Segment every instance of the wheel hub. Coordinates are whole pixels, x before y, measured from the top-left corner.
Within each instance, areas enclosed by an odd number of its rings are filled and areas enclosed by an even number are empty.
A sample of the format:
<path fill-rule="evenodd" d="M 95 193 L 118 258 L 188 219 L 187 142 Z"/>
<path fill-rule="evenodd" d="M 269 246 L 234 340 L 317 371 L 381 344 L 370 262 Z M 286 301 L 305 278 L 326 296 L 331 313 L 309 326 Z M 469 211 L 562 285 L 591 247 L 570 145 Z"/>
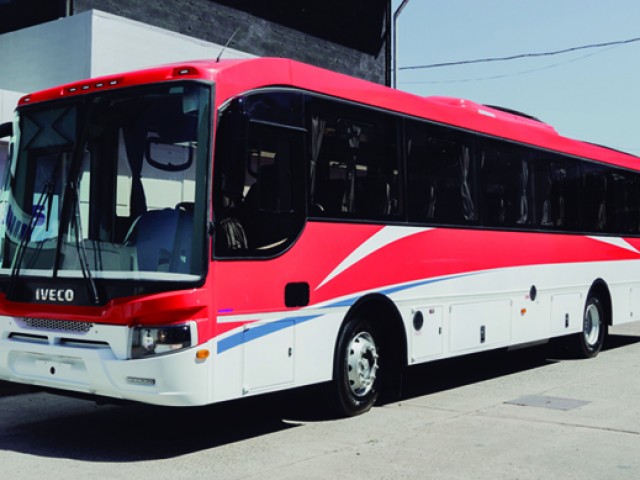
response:
<path fill-rule="evenodd" d="M 591 304 L 588 307 L 585 313 L 583 328 L 583 334 L 586 342 L 589 346 L 593 346 L 597 344 L 599 337 L 601 325 L 600 313 L 598 309 L 595 305 Z"/>
<path fill-rule="evenodd" d="M 377 348 L 372 336 L 366 332 L 362 332 L 355 336 L 348 347 L 347 363 L 349 384 L 353 394 L 360 397 L 368 394 L 373 387 L 378 367 L 379 369 Z"/>

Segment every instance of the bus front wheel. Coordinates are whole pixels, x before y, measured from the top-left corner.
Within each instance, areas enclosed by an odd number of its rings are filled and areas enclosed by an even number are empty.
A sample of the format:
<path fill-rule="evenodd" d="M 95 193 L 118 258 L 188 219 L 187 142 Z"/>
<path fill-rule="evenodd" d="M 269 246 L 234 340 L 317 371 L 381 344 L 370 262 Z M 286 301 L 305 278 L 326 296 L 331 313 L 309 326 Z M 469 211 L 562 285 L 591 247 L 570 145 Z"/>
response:
<path fill-rule="evenodd" d="M 337 345 L 337 350 L 334 379 L 334 398 L 338 413 L 345 416 L 354 416 L 368 411 L 378 399 L 380 386 L 380 341 L 375 329 L 370 322 L 356 318 L 346 324 L 341 331 Z"/>
<path fill-rule="evenodd" d="M 602 303 L 597 296 L 590 296 L 587 300 L 585 307 L 583 318 L 583 326 L 582 331 L 575 336 L 574 346 L 576 355 L 582 358 L 592 358 L 598 355 L 603 346 L 607 329 L 606 313 Z"/>

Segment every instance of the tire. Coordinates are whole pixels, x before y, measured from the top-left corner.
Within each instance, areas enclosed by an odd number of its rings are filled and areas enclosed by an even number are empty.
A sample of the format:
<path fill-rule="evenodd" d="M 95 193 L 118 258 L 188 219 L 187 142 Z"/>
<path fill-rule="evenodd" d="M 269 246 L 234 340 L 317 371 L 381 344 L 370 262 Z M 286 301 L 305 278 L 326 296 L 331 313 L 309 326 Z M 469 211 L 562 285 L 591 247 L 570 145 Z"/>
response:
<path fill-rule="evenodd" d="M 603 346 L 607 330 L 607 326 L 606 313 L 602 303 L 597 296 L 591 296 L 587 299 L 583 316 L 583 327 L 581 332 L 574 337 L 574 348 L 576 356 L 580 358 L 591 358 L 596 357 L 601 350 Z"/>
<path fill-rule="evenodd" d="M 380 338 L 370 322 L 356 318 L 347 323 L 343 328 L 338 338 L 334 371 L 333 396 L 337 413 L 342 416 L 354 416 L 367 412 L 376 402 L 380 393 Z"/>

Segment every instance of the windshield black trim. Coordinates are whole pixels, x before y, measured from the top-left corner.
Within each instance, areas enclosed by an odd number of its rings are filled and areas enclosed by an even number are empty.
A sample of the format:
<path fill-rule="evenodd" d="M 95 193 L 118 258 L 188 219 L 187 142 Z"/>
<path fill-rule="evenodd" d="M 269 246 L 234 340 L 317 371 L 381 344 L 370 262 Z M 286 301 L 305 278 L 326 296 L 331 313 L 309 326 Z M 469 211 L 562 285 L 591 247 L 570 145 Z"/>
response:
<path fill-rule="evenodd" d="M 191 85 L 198 84 L 204 87 L 209 99 L 202 111 L 197 129 L 198 138 L 205 148 L 198 148 L 195 158 L 200 178 L 204 177 L 204 185 L 196 191 L 196 220 L 199 225 L 195 227 L 200 239 L 192 261 L 197 262 L 198 278 L 193 280 L 152 280 L 129 278 L 101 278 L 81 269 L 82 277 L 67 277 L 60 268 L 60 260 L 56 259 L 54 266 L 55 271 L 52 277 L 41 277 L 28 274 L 20 276 L 20 267 L 15 276 L 0 274 L 0 290 L 6 294 L 8 300 L 23 302 L 56 303 L 36 300 L 35 293 L 37 288 L 72 288 L 79 293 L 69 305 L 86 306 L 104 305 L 116 298 L 176 290 L 185 290 L 202 287 L 206 281 L 210 263 L 210 244 L 209 227 L 211 212 L 211 186 L 212 128 L 214 120 L 212 115 L 215 98 L 215 86 L 211 81 L 181 79 L 164 82 L 133 86 L 119 89 L 109 90 L 108 94 L 119 94 L 126 95 L 138 90 L 145 91 L 156 86 L 169 85 Z M 20 114 L 55 108 L 59 105 L 67 105 L 71 102 L 80 105 L 91 104 L 94 98 L 104 96 L 106 91 L 88 93 L 81 98 L 76 97 L 50 100 L 45 102 L 20 106 L 16 111 Z M 73 157 L 70 179 L 76 178 L 81 167 L 82 151 L 86 138 L 86 131 L 79 135 Z M 71 208 L 73 204 L 73 194 L 64 196 L 62 215 L 72 215 Z M 62 226 L 68 224 L 68 219 L 61 218 L 58 241 L 63 241 Z M 69 179 L 65 188 L 73 188 L 74 183 Z M 58 256 L 61 250 L 58 244 Z M 91 268 L 86 263 L 86 269 Z M 114 271 L 115 276 L 120 272 Z"/>
<path fill-rule="evenodd" d="M 94 278 L 95 286 L 99 296 L 99 303 L 95 302 L 87 288 L 86 281 L 82 278 L 54 278 L 23 276 L 16 279 L 12 295 L 7 294 L 7 299 L 14 302 L 63 305 L 83 307 L 95 307 L 104 306 L 114 299 L 142 295 L 146 295 L 170 291 L 189 290 L 202 287 L 204 283 L 204 278 L 193 282 L 151 281 L 108 279 Z M 73 301 L 64 301 L 64 294 L 52 294 L 43 299 L 37 290 L 51 292 L 64 292 L 68 290 L 73 290 Z M 8 278 L 0 281 L 0 290 L 5 292 Z"/>

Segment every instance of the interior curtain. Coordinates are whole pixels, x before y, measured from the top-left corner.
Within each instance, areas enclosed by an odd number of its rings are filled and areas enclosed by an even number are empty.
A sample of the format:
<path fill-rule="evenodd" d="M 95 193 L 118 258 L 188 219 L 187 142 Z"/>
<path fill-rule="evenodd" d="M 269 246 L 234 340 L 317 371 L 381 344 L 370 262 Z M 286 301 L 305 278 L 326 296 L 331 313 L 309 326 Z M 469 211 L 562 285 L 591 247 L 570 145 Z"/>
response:
<path fill-rule="evenodd" d="M 461 190 L 463 205 L 464 216 L 465 220 L 474 220 L 476 217 L 475 208 L 469 184 L 469 174 L 471 159 L 469 147 L 463 147 L 460 159 L 460 163 L 462 175 Z"/>
<path fill-rule="evenodd" d="M 520 217 L 517 223 L 522 224 L 527 223 L 528 219 L 529 210 L 528 205 L 528 181 L 529 177 L 528 164 L 527 160 L 522 160 L 521 165 L 522 165 L 521 176 L 521 182 L 520 209 Z"/>
<path fill-rule="evenodd" d="M 123 130 L 123 137 L 128 161 L 132 176 L 132 185 L 130 195 L 130 213 L 132 218 L 136 218 L 147 210 L 146 198 L 141 178 L 145 151 L 146 131 L 139 122 L 131 127 Z"/>
<path fill-rule="evenodd" d="M 312 120 L 311 149 L 311 156 L 312 154 L 310 169 L 310 185 L 311 199 L 313 200 L 315 192 L 315 177 L 319 155 L 321 148 L 324 136 L 326 121 L 321 119 L 318 117 L 313 117 Z"/>

